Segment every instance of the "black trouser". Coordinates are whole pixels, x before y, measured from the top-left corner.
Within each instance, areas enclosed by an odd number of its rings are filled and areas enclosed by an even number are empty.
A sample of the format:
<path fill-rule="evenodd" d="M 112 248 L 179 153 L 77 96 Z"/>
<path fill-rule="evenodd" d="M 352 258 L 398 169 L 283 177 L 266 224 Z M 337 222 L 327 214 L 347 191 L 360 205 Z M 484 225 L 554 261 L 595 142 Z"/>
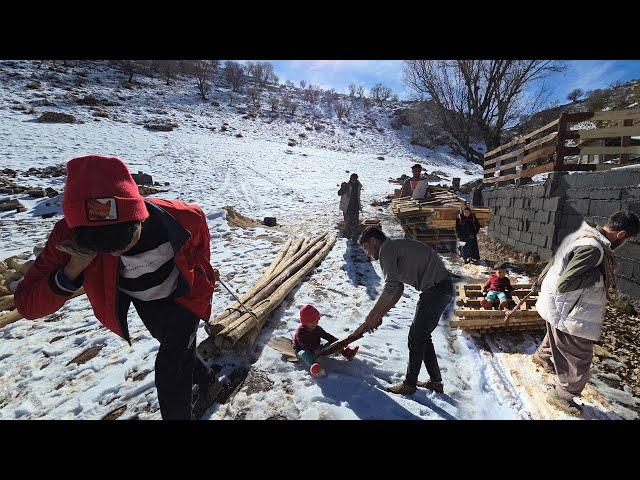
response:
<path fill-rule="evenodd" d="M 206 382 L 208 378 L 208 369 L 196 355 L 196 336 L 199 320 L 197 316 L 181 305 L 170 299 L 152 301 L 148 302 L 132 299 L 134 305 L 141 319 L 153 337 L 159 341 L 160 345 L 155 364 L 155 380 L 162 419 L 167 420 L 190 420 L 192 407 L 192 385 Z"/>
<path fill-rule="evenodd" d="M 409 359 L 405 382 L 415 387 L 422 362 L 424 362 L 431 381 L 442 381 L 441 375 L 431 335 L 437 325 L 442 314 L 453 297 L 453 283 L 450 276 L 421 293 L 416 309 L 415 316 L 408 335 Z"/>

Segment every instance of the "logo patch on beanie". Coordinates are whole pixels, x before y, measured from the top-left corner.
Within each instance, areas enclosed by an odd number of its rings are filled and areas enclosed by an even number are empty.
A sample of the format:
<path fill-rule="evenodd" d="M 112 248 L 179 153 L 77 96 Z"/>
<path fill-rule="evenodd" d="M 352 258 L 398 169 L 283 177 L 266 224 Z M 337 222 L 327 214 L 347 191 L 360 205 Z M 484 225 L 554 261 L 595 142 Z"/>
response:
<path fill-rule="evenodd" d="M 117 220 L 118 218 L 117 204 L 114 197 L 108 198 L 86 199 L 86 207 L 87 219 L 90 221 L 100 221 Z"/>

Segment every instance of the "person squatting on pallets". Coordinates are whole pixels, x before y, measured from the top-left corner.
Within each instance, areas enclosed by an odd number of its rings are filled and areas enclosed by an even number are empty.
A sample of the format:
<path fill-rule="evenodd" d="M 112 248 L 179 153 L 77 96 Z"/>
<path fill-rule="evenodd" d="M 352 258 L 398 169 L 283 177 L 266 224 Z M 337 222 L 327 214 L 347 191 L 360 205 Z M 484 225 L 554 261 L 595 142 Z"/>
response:
<path fill-rule="evenodd" d="M 175 200 L 144 199 L 124 162 L 118 158 L 96 154 L 72 159 L 67 164 L 67 177 L 62 205 L 64 219 L 56 223 L 42 252 L 16 290 L 15 305 L 20 314 L 31 320 L 43 317 L 60 309 L 75 291 L 83 287 L 97 319 L 106 327 L 131 344 L 127 316 L 130 304 L 134 305 L 143 323 L 160 345 L 155 363 L 155 379 L 162 419 L 190 419 L 192 412 L 192 385 L 199 385 L 199 396 L 194 409 L 202 411 L 202 402 L 209 402 L 216 376 L 196 356 L 196 335 L 199 319 L 208 320 L 211 312 L 211 300 L 219 274 L 210 265 L 210 235 L 205 216 L 200 207 Z"/>
<path fill-rule="evenodd" d="M 510 280 L 506 275 L 507 271 L 506 266 L 503 262 L 497 262 L 494 266 L 492 275 L 488 277 L 481 290 L 485 297 L 479 304 L 486 309 L 494 308 L 504 309 L 508 307 L 511 298 L 510 294 L 514 289 L 510 282 Z"/>
<path fill-rule="evenodd" d="M 293 336 L 293 345 L 296 355 L 300 361 L 310 368 L 310 373 L 314 376 L 324 373 L 317 360 L 318 353 L 322 348 L 320 345 L 322 339 L 327 340 L 330 344 L 339 340 L 324 330 L 323 328 L 318 325 L 320 317 L 319 311 L 311 305 L 305 305 L 300 310 L 300 320 L 301 324 Z M 351 360 L 360 348 L 356 346 L 352 348 L 347 346 L 342 350 L 342 354 L 347 360 Z"/>
<path fill-rule="evenodd" d="M 480 229 L 480 224 L 477 218 L 471 211 L 470 207 L 466 205 L 461 208 L 456 220 L 456 232 L 459 242 L 465 243 L 459 247 L 459 254 L 466 264 L 472 261 L 476 262 L 480 260 L 480 256 L 477 238 L 477 234 Z"/>
<path fill-rule="evenodd" d="M 533 287 L 534 292 L 540 289 L 535 309 L 546 322 L 547 333 L 531 360 L 557 376 L 555 388 L 548 394 L 547 401 L 569 414 L 579 415 L 581 408 L 573 399 L 581 394 L 587 382 L 593 354 L 593 343 L 600 339 L 608 299 L 615 300 L 617 287 L 616 279 L 617 261 L 613 251 L 628 239 L 637 235 L 640 230 L 640 220 L 633 212 L 619 211 L 611 216 L 605 226 L 601 227 L 589 222 L 583 222 L 580 228 L 565 238 L 539 277 L 543 279 L 540 285 L 536 282 Z"/>
<path fill-rule="evenodd" d="M 405 380 L 386 389 L 393 393 L 408 395 L 414 393 L 417 385 L 443 394 L 442 379 L 431 335 L 438 323 L 441 316 L 453 297 L 453 280 L 435 250 L 421 242 L 411 239 L 389 239 L 378 227 L 371 227 L 363 232 L 359 241 L 366 253 L 374 260 L 379 260 L 385 282 L 383 291 L 364 321 L 368 331 L 373 331 L 379 327 L 385 314 L 396 305 L 403 293 L 405 284 L 409 284 L 421 293 L 418 301 L 414 318 L 408 336 L 409 360 Z M 423 361 L 430 378 L 428 382 L 418 382 L 418 375 Z"/>
<path fill-rule="evenodd" d="M 348 182 L 343 182 L 337 194 L 341 197 L 339 207 L 343 214 L 345 226 L 345 234 L 351 241 L 355 242 L 359 233 L 359 212 L 362 211 L 361 198 L 361 194 L 362 184 L 359 182 L 357 173 L 352 173 Z"/>

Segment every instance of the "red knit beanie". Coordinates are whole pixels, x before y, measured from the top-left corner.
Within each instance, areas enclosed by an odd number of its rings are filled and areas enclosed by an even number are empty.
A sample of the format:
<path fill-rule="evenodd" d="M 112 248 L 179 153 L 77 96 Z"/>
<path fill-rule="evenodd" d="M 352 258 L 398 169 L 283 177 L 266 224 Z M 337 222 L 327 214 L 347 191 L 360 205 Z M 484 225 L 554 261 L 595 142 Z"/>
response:
<path fill-rule="evenodd" d="M 304 305 L 300 310 L 300 321 L 303 325 L 307 325 L 319 320 L 320 318 L 320 314 L 318 310 L 311 305 Z"/>
<path fill-rule="evenodd" d="M 94 154 L 86 156 L 74 158 L 67 163 L 67 177 L 62 206 L 64 217 L 69 228 L 80 226 L 99 226 L 108 225 L 130 221 L 142 221 L 149 216 L 142 196 L 125 163 L 117 157 Z"/>

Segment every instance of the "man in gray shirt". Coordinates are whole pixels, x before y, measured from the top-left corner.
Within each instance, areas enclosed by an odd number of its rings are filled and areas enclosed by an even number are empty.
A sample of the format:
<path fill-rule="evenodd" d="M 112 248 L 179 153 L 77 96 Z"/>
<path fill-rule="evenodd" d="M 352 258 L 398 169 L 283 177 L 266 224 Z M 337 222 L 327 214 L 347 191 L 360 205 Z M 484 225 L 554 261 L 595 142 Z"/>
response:
<path fill-rule="evenodd" d="M 376 303 L 367 316 L 364 322 L 368 331 L 372 332 L 379 327 L 385 314 L 396 305 L 404 290 L 404 284 L 410 285 L 421 292 L 408 338 L 409 360 L 406 376 L 403 382 L 390 386 L 387 390 L 391 392 L 406 395 L 414 393 L 417 385 L 443 394 L 443 384 L 431 336 L 442 314 L 453 297 L 453 283 L 449 273 L 434 249 L 418 241 L 410 239 L 388 239 L 379 228 L 369 227 L 361 236 L 359 242 L 367 254 L 374 260 L 379 260 L 385 279 L 384 289 Z M 428 382 L 418 382 L 418 375 L 423 361 L 430 378 Z"/>

